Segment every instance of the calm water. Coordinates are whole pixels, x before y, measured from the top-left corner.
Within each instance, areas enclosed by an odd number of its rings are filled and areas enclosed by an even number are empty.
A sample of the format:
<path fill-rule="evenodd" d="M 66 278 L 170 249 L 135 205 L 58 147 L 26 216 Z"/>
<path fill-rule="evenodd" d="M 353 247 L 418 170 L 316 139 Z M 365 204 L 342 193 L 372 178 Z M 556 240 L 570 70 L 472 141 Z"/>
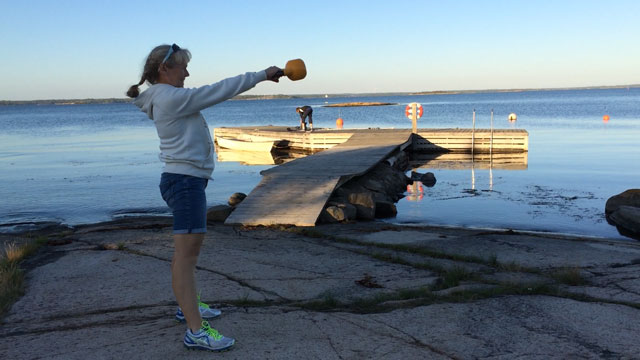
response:
<path fill-rule="evenodd" d="M 609 197 L 630 188 L 638 188 L 640 176 L 640 88 L 608 90 L 551 91 L 417 96 L 375 96 L 365 97 L 238 101 L 228 101 L 203 112 L 210 126 L 281 125 L 295 126 L 298 122 L 295 106 L 313 105 L 315 127 L 334 127 L 336 118 L 342 117 L 347 128 L 376 127 L 410 128 L 410 121 L 404 117 L 404 106 L 410 102 L 420 102 L 426 111 L 418 127 L 448 128 L 452 127 L 471 128 L 473 108 L 477 111 L 476 128 L 490 127 L 490 111 L 494 108 L 494 128 L 526 128 L 530 136 L 526 163 L 514 170 L 463 167 L 459 169 L 423 168 L 418 172 L 434 172 L 438 184 L 424 190 L 422 199 L 414 202 L 410 196 L 398 202 L 399 215 L 391 222 L 524 229 L 598 236 L 621 237 L 604 219 L 604 204 Z M 15 229 L 17 224 L 45 221 L 54 221 L 73 225 L 108 220 L 115 217 L 141 213 L 164 214 L 167 210 L 159 195 L 157 187 L 162 166 L 157 157 L 158 142 L 153 124 L 133 104 L 108 104 L 102 105 L 0 106 L 0 232 Z M 225 203 L 231 193 L 239 191 L 247 193 L 260 181 L 259 172 L 271 166 L 249 166 L 234 162 L 218 162 L 207 192 L 209 205 Z M 323 108 L 323 104 L 348 101 L 376 101 L 398 103 L 398 106 L 342 108 Z M 517 122 L 511 125 L 506 118 L 512 112 L 519 114 Z M 611 117 L 607 124 L 601 119 L 605 113 Z"/>

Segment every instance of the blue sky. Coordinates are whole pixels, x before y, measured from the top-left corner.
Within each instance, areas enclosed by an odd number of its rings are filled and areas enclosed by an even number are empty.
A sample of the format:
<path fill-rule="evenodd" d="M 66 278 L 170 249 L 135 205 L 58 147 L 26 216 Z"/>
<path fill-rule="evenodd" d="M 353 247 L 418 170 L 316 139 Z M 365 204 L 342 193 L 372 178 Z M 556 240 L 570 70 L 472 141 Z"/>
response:
<path fill-rule="evenodd" d="M 307 65 L 309 77 L 297 83 L 284 78 L 280 84 L 262 83 L 248 93 L 255 94 L 299 94 L 395 92 L 471 89 L 538 88 L 630 84 L 640 84 L 640 20 L 640 1 L 592 1 L 586 0 L 522 1 L 455 1 L 353 0 L 331 1 L 134 1 L 80 1 L 0 0 L 0 37 L 2 41 L 0 100 L 124 97 L 128 85 L 138 82 L 145 56 L 155 45 L 175 43 L 190 50 L 193 55 L 189 68 L 191 74 L 184 86 L 195 87 L 249 71 L 261 70 L 271 65 L 283 66 L 291 58 L 303 58 Z"/>

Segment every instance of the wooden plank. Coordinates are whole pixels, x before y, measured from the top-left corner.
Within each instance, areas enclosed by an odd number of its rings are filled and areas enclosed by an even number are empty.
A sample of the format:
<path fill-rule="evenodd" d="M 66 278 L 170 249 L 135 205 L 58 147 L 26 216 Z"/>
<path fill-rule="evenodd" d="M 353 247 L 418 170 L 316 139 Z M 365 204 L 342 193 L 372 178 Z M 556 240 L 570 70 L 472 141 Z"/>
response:
<path fill-rule="evenodd" d="M 293 181 L 289 178 L 272 176 L 263 178 L 260 185 L 254 189 L 229 217 L 224 223 L 229 224 L 256 225 L 287 224 L 302 226 L 314 226 L 326 202 L 335 188 L 339 179 L 339 177 L 327 178 L 323 181 L 316 181 L 312 184 L 305 184 L 298 181 Z"/>

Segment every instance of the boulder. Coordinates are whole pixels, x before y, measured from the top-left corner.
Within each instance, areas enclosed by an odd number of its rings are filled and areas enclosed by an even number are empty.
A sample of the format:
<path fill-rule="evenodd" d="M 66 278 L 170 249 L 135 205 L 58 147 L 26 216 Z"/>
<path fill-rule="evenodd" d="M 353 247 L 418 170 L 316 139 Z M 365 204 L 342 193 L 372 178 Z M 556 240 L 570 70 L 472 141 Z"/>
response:
<path fill-rule="evenodd" d="M 399 153 L 387 162 L 381 162 L 365 174 L 352 178 L 335 190 L 320 218 L 320 221 L 326 220 L 332 222 L 356 219 L 361 220 L 372 220 L 376 218 L 392 217 L 397 215 L 397 209 L 394 203 L 403 197 L 407 184 L 411 183 L 411 179 L 406 176 L 405 165 L 408 161 L 407 154 Z M 355 217 L 351 216 L 353 209 L 355 209 Z"/>
<path fill-rule="evenodd" d="M 224 222 L 234 209 L 232 206 L 226 205 L 219 205 L 211 207 L 207 211 L 207 223 L 215 223 Z"/>
<path fill-rule="evenodd" d="M 409 167 L 409 157 L 406 152 L 402 151 L 400 151 L 400 152 L 396 154 L 385 159 L 385 163 L 389 164 L 389 165 L 398 170 L 403 171 Z"/>
<path fill-rule="evenodd" d="M 640 240 L 640 207 L 621 205 L 607 217 L 617 228 L 620 234 L 639 240 Z"/>
<path fill-rule="evenodd" d="M 373 220 L 375 217 L 375 204 L 373 196 L 370 192 L 362 192 L 358 193 L 352 193 L 348 195 L 348 202 L 353 205 L 356 209 L 356 215 L 357 219 L 364 220 Z"/>
<path fill-rule="evenodd" d="M 376 178 L 366 178 L 362 183 L 363 186 L 368 190 L 380 193 L 385 193 L 387 192 L 386 187 L 386 185 L 382 179 Z"/>
<path fill-rule="evenodd" d="M 397 209 L 395 204 L 391 202 L 385 201 L 376 201 L 375 206 L 375 217 L 378 218 L 386 218 L 395 217 L 397 214 Z"/>
<path fill-rule="evenodd" d="M 233 207 L 237 206 L 238 204 L 244 200 L 247 196 L 247 195 L 243 193 L 238 192 L 231 195 L 228 201 L 228 204 Z"/>
<path fill-rule="evenodd" d="M 318 220 L 319 223 L 336 223 L 344 220 L 344 215 L 337 206 L 329 206 L 323 209 Z"/>
<path fill-rule="evenodd" d="M 405 190 L 406 185 L 410 183 L 410 179 L 406 176 L 404 172 L 394 168 L 385 163 L 381 163 L 374 168 L 369 174 L 360 181 L 363 185 L 366 188 L 384 195 L 388 200 L 394 202 L 400 199 Z"/>
<path fill-rule="evenodd" d="M 321 214 L 320 219 L 320 223 L 331 223 L 347 221 L 356 219 L 356 207 L 350 204 L 343 204 L 331 204 L 325 208 Z"/>
<path fill-rule="evenodd" d="M 360 193 L 369 191 L 363 186 L 357 182 L 352 179 L 352 180 L 346 183 L 334 191 L 332 198 L 333 197 L 340 198 L 346 200 L 351 193 Z"/>
<path fill-rule="evenodd" d="M 620 207 L 624 205 L 629 206 L 640 207 L 640 189 L 629 189 L 617 195 L 613 196 L 607 200 L 605 207 L 605 214 L 608 215 L 612 213 Z"/>
<path fill-rule="evenodd" d="M 355 220 L 357 217 L 357 210 L 355 206 L 349 203 L 340 203 L 335 205 L 343 211 L 345 218 L 345 220 Z"/>

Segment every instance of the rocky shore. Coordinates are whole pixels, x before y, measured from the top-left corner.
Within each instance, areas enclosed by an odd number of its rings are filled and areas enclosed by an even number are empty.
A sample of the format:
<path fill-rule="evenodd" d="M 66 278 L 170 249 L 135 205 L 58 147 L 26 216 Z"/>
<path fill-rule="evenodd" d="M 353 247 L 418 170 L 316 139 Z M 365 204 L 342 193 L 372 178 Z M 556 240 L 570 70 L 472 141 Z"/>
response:
<path fill-rule="evenodd" d="M 354 177 L 333 192 L 315 228 L 225 226 L 222 222 L 247 195 L 236 192 L 227 205 L 214 207 L 208 211 L 209 228 L 198 266 L 197 279 L 204 301 L 223 310 L 223 316 L 213 321 L 213 326 L 238 341 L 232 350 L 215 356 L 231 359 L 464 359 L 523 358 L 534 359 L 597 358 L 634 359 L 640 354 L 640 241 L 596 238 L 514 231 L 496 231 L 441 227 L 396 226 L 374 220 L 395 216 L 395 204 L 414 181 L 431 187 L 437 181 L 432 173 L 405 175 L 409 158 L 401 151 L 362 175 Z M 12 269 L 14 276 L 24 276 L 23 294 L 4 307 L 0 327 L 0 359 L 143 359 L 210 358 L 211 353 L 187 353 L 181 343 L 185 327 L 172 320 L 177 305 L 170 287 L 170 268 L 173 246 L 170 217 L 140 217 L 72 228 L 53 224 L 40 230 L 16 234 L 0 234 L 4 257 L 0 264 L 8 269 L 9 250 L 25 246 L 38 249 Z M 640 239 L 640 189 L 631 189 L 609 199 L 604 209 L 608 219 L 625 236 Z"/>
<path fill-rule="evenodd" d="M 233 227 L 211 223 L 198 265 L 197 277 L 203 300 L 224 311 L 212 325 L 238 342 L 232 350 L 224 353 L 188 352 L 180 344 L 186 327 L 173 321 L 176 304 L 170 288 L 170 263 L 173 249 L 170 218 L 134 218 L 70 229 L 52 228 L 37 234 L 1 235 L 2 243 L 40 241 L 45 245 L 20 265 L 27 272 L 24 293 L 3 317 L 0 327 L 0 359 L 146 359 L 150 358 L 297 359 L 427 359 L 512 358 L 542 359 L 591 358 L 634 359 L 640 352 L 640 243 L 633 240 L 596 239 L 510 231 L 502 232 L 449 228 L 395 226 L 375 221 L 320 225 L 313 228 L 281 227 Z"/>

